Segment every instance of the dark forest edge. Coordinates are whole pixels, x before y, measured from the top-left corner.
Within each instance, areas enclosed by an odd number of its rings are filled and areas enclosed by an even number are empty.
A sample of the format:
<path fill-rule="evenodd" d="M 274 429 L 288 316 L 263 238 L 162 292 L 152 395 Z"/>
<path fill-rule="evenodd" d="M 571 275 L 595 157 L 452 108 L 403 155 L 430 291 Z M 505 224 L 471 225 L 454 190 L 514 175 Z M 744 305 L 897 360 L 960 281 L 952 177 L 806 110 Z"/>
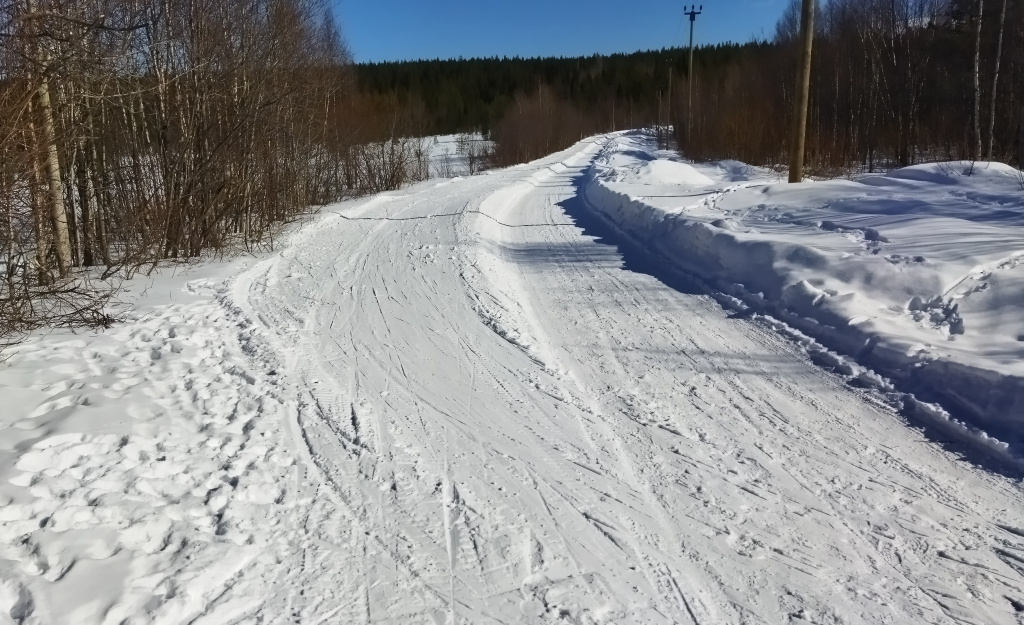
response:
<path fill-rule="evenodd" d="M 595 133 L 638 127 L 656 127 L 662 144 L 696 160 L 732 159 L 775 168 L 786 162 L 796 49 L 797 3 L 780 20 L 773 40 L 699 47 L 695 55 L 691 107 L 688 97 L 687 51 L 681 48 L 575 58 L 435 60 L 354 65 L 325 4 L 317 0 L 196 0 L 186 3 L 114 0 L 20 0 L 0 6 L 0 285 L 0 337 L 16 336 L 41 325 L 109 324 L 104 306 L 113 289 L 107 282 L 171 260 L 270 247 L 282 225 L 327 202 L 398 187 L 431 175 L 424 136 L 478 132 L 491 139 L 488 166 L 505 166 L 537 159 Z M 1016 163 L 1024 159 L 1024 8 L 1000 0 L 830 0 L 818 8 L 806 165 L 812 176 L 841 176 L 938 160 L 999 160 Z"/>

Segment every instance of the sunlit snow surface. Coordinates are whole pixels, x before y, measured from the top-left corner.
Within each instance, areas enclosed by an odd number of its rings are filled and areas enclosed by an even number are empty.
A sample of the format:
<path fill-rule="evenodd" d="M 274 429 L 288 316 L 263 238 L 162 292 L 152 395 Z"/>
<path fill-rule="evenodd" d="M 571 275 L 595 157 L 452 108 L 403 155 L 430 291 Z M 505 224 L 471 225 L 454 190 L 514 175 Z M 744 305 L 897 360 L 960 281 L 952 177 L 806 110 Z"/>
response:
<path fill-rule="evenodd" d="M 1014 375 L 1014 355 L 998 360 L 984 339 L 1017 332 L 993 310 L 1014 292 L 1016 229 L 1013 172 L 991 168 L 968 179 L 924 167 L 882 179 L 788 187 L 740 164 L 690 165 L 651 150 L 641 135 L 599 136 L 536 163 L 332 206 L 297 228 L 274 254 L 135 279 L 125 297 L 137 305 L 126 322 L 102 333 L 57 331 L 30 337 L 0 365 L 0 622 L 26 625 L 350 623 L 1020 623 L 1024 602 L 1024 494 L 1018 479 L 962 460 L 957 445 L 907 421 L 889 399 L 912 400 L 905 389 L 806 328 L 852 317 L 877 335 L 875 351 L 919 344 L 935 357 Z M 663 218 L 670 213 L 702 226 L 690 239 Z M 917 201 L 935 208 L 897 211 Z"/>
<path fill-rule="evenodd" d="M 587 179 L 584 192 L 592 207 L 630 235 L 656 248 L 674 262 L 759 311 L 773 312 L 825 344 L 884 372 L 923 397 L 940 401 L 960 419 L 1024 450 L 1024 303 L 1024 173 L 1000 163 L 946 163 L 922 165 L 851 180 L 783 184 L 776 173 L 731 162 L 689 165 L 668 153 L 655 151 L 643 135 L 622 135 L 605 148 Z"/>

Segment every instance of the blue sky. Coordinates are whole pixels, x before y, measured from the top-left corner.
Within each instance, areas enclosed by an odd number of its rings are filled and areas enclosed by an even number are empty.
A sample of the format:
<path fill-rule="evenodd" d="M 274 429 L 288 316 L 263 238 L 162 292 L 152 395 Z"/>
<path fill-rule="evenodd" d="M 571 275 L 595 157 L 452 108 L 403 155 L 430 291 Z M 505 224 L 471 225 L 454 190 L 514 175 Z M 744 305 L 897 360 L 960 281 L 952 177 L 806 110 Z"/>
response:
<path fill-rule="evenodd" d="M 683 3 L 665 0 L 504 0 L 334 0 L 339 23 L 357 61 L 494 56 L 572 56 L 651 49 L 685 44 L 688 39 L 688 19 L 683 16 Z M 754 37 L 770 37 L 787 0 L 709 0 L 704 3 L 704 14 L 698 17 L 695 38 L 697 42 L 746 41 Z"/>

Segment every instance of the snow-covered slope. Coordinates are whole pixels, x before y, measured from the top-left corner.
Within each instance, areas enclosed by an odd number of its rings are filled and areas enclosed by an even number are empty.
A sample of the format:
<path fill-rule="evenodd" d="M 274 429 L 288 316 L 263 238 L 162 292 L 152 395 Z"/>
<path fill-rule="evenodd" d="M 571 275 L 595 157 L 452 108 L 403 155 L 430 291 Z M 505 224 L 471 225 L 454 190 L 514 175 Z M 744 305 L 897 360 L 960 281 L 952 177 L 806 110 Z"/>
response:
<path fill-rule="evenodd" d="M 622 135 L 606 147 L 587 180 L 585 192 L 591 205 L 629 234 L 653 246 L 682 267 L 759 310 L 767 310 L 815 338 L 898 381 L 900 388 L 942 403 L 958 417 L 1024 451 L 1024 278 L 1024 195 L 1021 172 L 1001 164 L 942 164 L 922 165 L 852 181 L 811 182 L 799 185 L 778 184 L 777 175 L 731 162 L 691 166 L 650 148 L 643 135 Z"/>
<path fill-rule="evenodd" d="M 580 190 L 612 137 L 599 137 L 537 163 L 458 181 L 430 182 L 396 193 L 331 207 L 294 234 L 281 251 L 243 267 L 241 261 L 152 284 L 132 320 L 108 332 L 35 336 L 0 366 L 0 496 L 0 621 L 26 625 L 332 623 L 1019 623 L 1024 605 L 1024 499 L 1019 481 L 977 468 L 912 427 L 874 392 L 856 388 L 811 361 L 828 355 L 806 341 L 806 350 L 763 319 L 742 318 L 595 219 Z M 637 185 L 699 175 L 672 163 L 639 169 Z"/>

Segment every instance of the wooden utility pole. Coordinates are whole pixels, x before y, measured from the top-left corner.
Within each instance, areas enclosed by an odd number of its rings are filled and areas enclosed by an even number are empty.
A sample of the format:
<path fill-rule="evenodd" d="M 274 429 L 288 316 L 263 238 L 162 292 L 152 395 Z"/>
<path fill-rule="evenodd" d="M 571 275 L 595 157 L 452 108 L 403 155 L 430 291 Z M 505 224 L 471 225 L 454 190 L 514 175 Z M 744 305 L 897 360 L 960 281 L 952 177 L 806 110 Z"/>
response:
<path fill-rule="evenodd" d="M 791 140 L 790 170 L 789 183 L 797 183 L 802 182 L 805 153 L 806 131 L 806 124 L 808 109 L 814 28 L 814 22 L 815 0 L 803 0 L 802 7 L 800 36 L 801 44 L 801 57 L 798 68 L 795 93 Z"/>
<path fill-rule="evenodd" d="M 703 5 L 698 10 L 696 5 L 691 5 L 687 11 L 684 5 L 684 14 L 690 17 L 689 59 L 687 80 L 688 86 L 687 121 L 686 138 L 689 142 L 692 123 L 692 86 L 693 64 L 693 48 L 694 24 L 697 16 L 702 13 Z"/>

